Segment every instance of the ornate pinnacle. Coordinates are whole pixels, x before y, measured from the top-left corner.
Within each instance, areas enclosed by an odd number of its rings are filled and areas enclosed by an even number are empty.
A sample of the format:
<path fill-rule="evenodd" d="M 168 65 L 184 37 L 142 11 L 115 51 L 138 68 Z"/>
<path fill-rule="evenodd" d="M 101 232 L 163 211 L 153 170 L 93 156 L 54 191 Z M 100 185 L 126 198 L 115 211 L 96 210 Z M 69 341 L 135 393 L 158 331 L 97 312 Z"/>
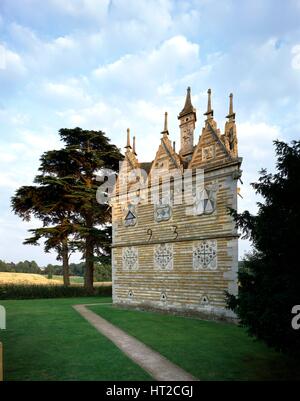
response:
<path fill-rule="evenodd" d="M 164 131 L 168 131 L 168 119 L 167 121 L 168 114 L 169 113 L 165 112 L 164 127 Z"/>
<path fill-rule="evenodd" d="M 136 138 L 137 137 L 133 136 L 133 147 L 132 148 L 134 155 L 138 155 L 136 153 Z"/>
<path fill-rule="evenodd" d="M 162 132 L 161 133 L 165 135 L 166 135 L 170 134 L 168 132 L 168 114 L 169 113 L 165 112 L 164 117 L 164 128 Z"/>
<path fill-rule="evenodd" d="M 203 114 L 207 116 L 207 119 L 212 119 L 213 117 L 213 111 L 211 105 L 211 89 L 208 89 L 207 94 L 208 92 L 208 96 L 207 111 Z"/>
<path fill-rule="evenodd" d="M 229 114 L 225 117 L 229 119 L 229 121 L 234 121 L 235 119 L 235 113 L 233 111 L 233 95 L 232 92 L 229 96 L 230 100 L 229 105 Z"/>
<path fill-rule="evenodd" d="M 124 147 L 128 150 L 132 149 L 131 148 L 130 139 L 130 130 L 131 129 L 127 128 L 127 145 Z"/>
<path fill-rule="evenodd" d="M 194 113 L 195 119 L 196 121 L 196 110 L 193 106 L 191 100 L 191 89 L 192 88 L 188 87 L 187 90 L 186 98 L 184 107 L 181 112 L 180 112 L 178 117 L 179 119 L 184 116 L 191 113 Z"/>

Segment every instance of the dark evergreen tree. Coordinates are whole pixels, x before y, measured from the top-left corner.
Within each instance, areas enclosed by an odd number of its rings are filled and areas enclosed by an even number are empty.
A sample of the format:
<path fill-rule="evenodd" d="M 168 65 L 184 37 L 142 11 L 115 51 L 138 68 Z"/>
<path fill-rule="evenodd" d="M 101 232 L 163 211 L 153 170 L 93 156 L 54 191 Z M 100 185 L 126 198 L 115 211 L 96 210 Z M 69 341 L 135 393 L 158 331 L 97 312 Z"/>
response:
<path fill-rule="evenodd" d="M 64 285 L 70 285 L 69 274 L 69 259 L 70 253 L 74 250 L 69 240 L 69 236 L 73 233 L 74 229 L 71 217 L 75 214 L 74 206 L 67 196 L 69 193 L 69 183 L 56 176 L 47 175 L 41 166 L 40 170 L 43 173 L 35 178 L 36 185 L 30 186 L 24 186 L 18 189 L 12 200 L 12 207 L 14 212 L 22 218 L 27 221 L 34 217 L 42 221 L 43 226 L 39 228 L 29 230 L 33 235 L 24 241 L 25 244 L 38 245 L 41 238 L 45 238 L 45 251 L 48 252 L 52 249 L 56 250 L 58 260 L 62 260 L 63 266 L 63 271 Z M 49 152 L 46 152 L 41 159 L 43 160 Z"/>
<path fill-rule="evenodd" d="M 43 227 L 32 230 L 33 236 L 25 241 L 28 243 L 36 244 L 42 237 L 46 238 L 45 250 L 56 249 L 59 255 L 63 260 L 63 265 L 68 268 L 68 251 L 76 249 L 82 252 L 85 263 L 85 287 L 88 291 L 93 292 L 93 279 L 94 261 L 109 258 L 110 254 L 111 230 L 110 224 L 111 218 L 111 211 L 109 205 L 97 203 L 96 193 L 100 184 L 97 180 L 97 174 L 104 169 L 118 171 L 120 161 L 123 157 L 117 147 L 111 143 L 102 131 L 95 131 L 83 130 L 78 127 L 74 129 L 61 129 L 59 133 L 65 145 L 62 149 L 45 152 L 41 158 L 40 174 L 35 179 L 37 186 L 25 187 L 20 188 L 12 200 L 13 210 L 23 218 L 28 220 L 32 215 L 43 221 Z"/>
<path fill-rule="evenodd" d="M 93 131 L 83 130 L 78 127 L 74 129 L 60 129 L 60 136 L 66 145 L 64 149 L 58 151 L 57 158 L 64 161 L 67 175 L 65 179 L 71 178 L 72 183 L 69 198 L 75 205 L 77 215 L 75 220 L 77 245 L 82 252 L 85 260 L 85 274 L 84 278 L 85 288 L 89 291 L 93 291 L 93 284 L 94 262 L 108 259 L 110 254 L 111 232 L 111 208 L 106 204 L 98 204 L 96 197 L 96 193 L 99 186 L 97 179 L 97 174 L 104 169 L 109 169 L 117 172 L 119 168 L 119 163 L 123 158 L 118 148 L 112 144 L 102 131 Z M 56 170 L 56 166 L 54 165 L 49 167 L 49 173 Z"/>
<path fill-rule="evenodd" d="M 300 267 L 298 249 L 300 241 L 299 231 L 300 223 L 300 211 L 298 194 L 300 186 L 300 141 L 293 141 L 291 145 L 275 140 L 277 159 L 277 172 L 273 175 L 262 169 L 258 183 L 251 184 L 255 191 L 263 197 L 264 201 L 258 204 L 258 212 L 255 216 L 246 211 L 240 214 L 235 211 L 231 211 L 238 226 L 242 231 L 245 238 L 249 238 L 253 243 L 254 251 L 245 258 L 243 266 L 239 272 L 239 292 L 237 297 L 228 294 L 228 306 L 236 312 L 242 325 L 246 327 L 251 335 L 263 340 L 270 346 L 282 351 L 300 354 L 300 331 L 292 328 L 291 322 L 293 317 L 292 311 L 293 305 L 300 305 Z"/>

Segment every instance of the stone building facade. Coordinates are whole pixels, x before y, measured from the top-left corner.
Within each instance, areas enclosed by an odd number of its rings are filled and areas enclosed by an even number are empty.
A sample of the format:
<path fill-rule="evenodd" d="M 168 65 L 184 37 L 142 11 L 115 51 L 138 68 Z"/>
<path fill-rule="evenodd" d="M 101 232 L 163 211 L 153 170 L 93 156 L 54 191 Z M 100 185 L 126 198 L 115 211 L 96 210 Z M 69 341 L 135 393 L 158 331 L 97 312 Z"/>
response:
<path fill-rule="evenodd" d="M 241 174 L 240 168 L 242 159 L 238 157 L 237 138 L 232 94 L 230 95 L 229 110 L 223 135 L 219 130 L 214 119 L 211 103 L 211 91 L 208 89 L 208 102 L 204 125 L 198 142 L 194 145 L 194 135 L 197 118 L 196 111 L 192 104 L 190 88 L 188 87 L 184 107 L 178 116 L 180 132 L 180 148 L 178 152 L 169 137 L 166 112 L 163 130 L 156 155 L 152 162 L 140 162 L 137 157 L 134 137 L 132 147 L 128 130 L 125 156 L 111 200 L 112 208 L 113 237 L 112 250 L 113 292 L 113 303 L 142 308 L 155 308 L 172 311 L 191 312 L 210 317 L 227 318 L 235 317 L 225 307 L 225 291 L 237 294 L 238 236 L 233 219 L 228 212 L 228 208 L 237 208 L 237 184 Z"/>

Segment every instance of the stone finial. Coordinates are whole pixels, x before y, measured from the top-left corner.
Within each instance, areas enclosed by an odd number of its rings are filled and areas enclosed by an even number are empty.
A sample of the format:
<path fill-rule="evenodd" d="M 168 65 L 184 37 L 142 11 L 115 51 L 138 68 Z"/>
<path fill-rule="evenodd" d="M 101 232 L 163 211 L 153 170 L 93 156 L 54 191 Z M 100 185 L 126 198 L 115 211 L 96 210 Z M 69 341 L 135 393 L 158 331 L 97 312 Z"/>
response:
<path fill-rule="evenodd" d="M 164 131 L 168 131 L 168 122 L 167 117 L 168 119 L 168 114 L 169 113 L 165 112 L 164 127 Z"/>
<path fill-rule="evenodd" d="M 235 113 L 233 111 L 233 95 L 234 94 L 230 93 L 229 98 L 230 98 L 229 105 L 229 114 L 225 117 L 229 119 L 229 121 L 235 121 Z"/>
<path fill-rule="evenodd" d="M 182 110 L 179 114 L 178 118 L 180 119 L 182 117 L 188 114 L 189 114 L 193 113 L 195 117 L 195 122 L 196 120 L 196 110 L 193 106 L 191 100 L 191 89 L 192 88 L 188 87 L 186 96 L 184 108 Z"/>
<path fill-rule="evenodd" d="M 207 111 L 203 114 L 207 116 L 207 119 L 212 119 L 213 117 L 213 110 L 211 106 L 211 89 L 208 89 L 207 94 L 208 92 L 208 96 Z"/>
<path fill-rule="evenodd" d="M 132 150 L 135 156 L 136 154 L 137 156 L 136 149 L 136 138 L 137 137 L 133 136 L 133 145 Z"/>
<path fill-rule="evenodd" d="M 187 89 L 186 99 L 184 109 L 192 109 L 191 96 L 191 89 L 189 86 Z"/>
<path fill-rule="evenodd" d="M 131 129 L 127 128 L 127 143 L 125 147 L 127 151 L 131 150 L 130 137 L 130 130 Z"/>
<path fill-rule="evenodd" d="M 165 112 L 164 117 L 164 128 L 162 132 L 161 132 L 164 136 L 169 134 L 168 129 L 168 114 L 169 113 Z"/>

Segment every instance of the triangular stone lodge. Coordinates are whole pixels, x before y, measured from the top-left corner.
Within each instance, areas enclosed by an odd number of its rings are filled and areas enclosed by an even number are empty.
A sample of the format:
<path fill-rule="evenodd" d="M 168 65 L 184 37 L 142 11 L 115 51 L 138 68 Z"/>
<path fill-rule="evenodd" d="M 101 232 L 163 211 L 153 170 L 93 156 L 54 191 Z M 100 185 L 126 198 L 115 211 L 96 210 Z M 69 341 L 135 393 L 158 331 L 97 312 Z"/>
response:
<path fill-rule="evenodd" d="M 233 294 L 237 294 L 238 236 L 233 219 L 228 212 L 230 208 L 237 209 L 237 183 L 241 176 L 240 168 L 242 160 L 238 155 L 237 136 L 232 93 L 229 99 L 229 111 L 223 135 L 218 127 L 213 115 L 211 89 L 208 90 L 208 101 L 204 124 L 198 142 L 194 145 L 194 135 L 197 119 L 196 110 L 192 104 L 191 89 L 188 87 L 184 107 L 178 116 L 180 132 L 180 148 L 177 152 L 169 137 L 166 112 L 160 143 L 153 162 L 139 162 L 135 147 L 135 137 L 131 147 L 130 132 L 128 128 L 125 158 L 115 188 L 115 193 L 111 200 L 112 208 L 113 238 L 112 249 L 113 303 L 144 309 L 160 309 L 217 318 L 234 319 L 234 315 L 225 306 L 225 290 Z M 202 185 L 196 180 L 200 171 L 202 175 Z M 189 197 L 187 188 L 192 188 Z M 168 187 L 163 184 L 169 180 Z M 185 186 L 187 181 L 191 186 Z"/>

